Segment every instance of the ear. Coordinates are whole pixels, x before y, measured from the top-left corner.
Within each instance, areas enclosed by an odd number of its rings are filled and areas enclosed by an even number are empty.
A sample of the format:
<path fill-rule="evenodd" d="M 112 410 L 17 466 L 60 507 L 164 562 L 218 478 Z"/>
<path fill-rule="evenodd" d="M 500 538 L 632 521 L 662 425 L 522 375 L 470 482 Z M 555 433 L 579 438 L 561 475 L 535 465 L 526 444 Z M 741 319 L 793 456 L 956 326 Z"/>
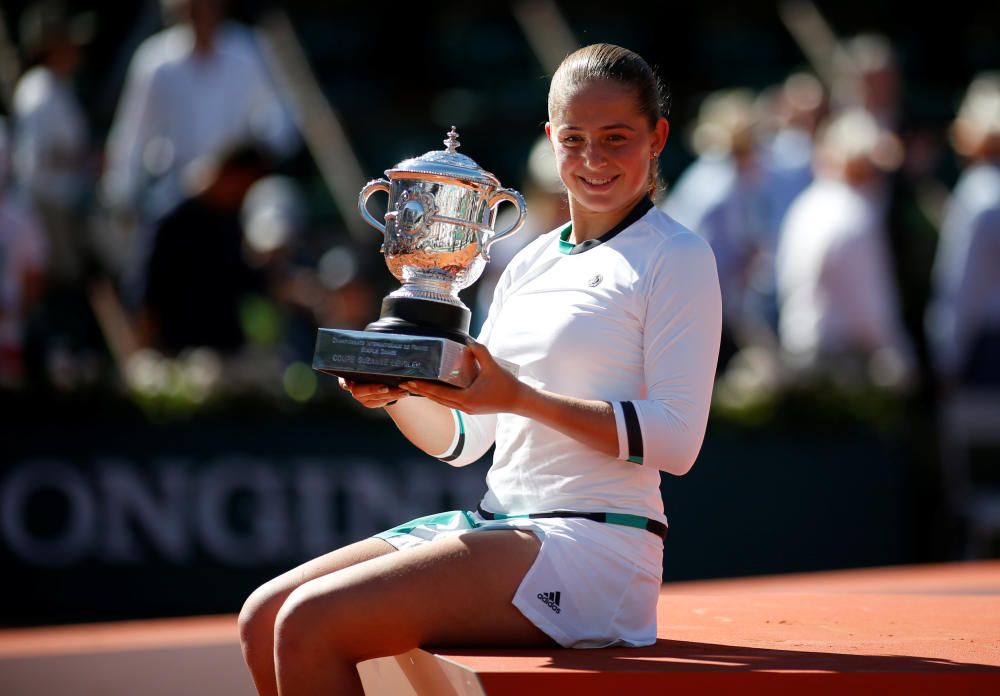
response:
<path fill-rule="evenodd" d="M 551 122 L 547 121 L 544 126 L 546 136 L 552 145 L 552 131 Z"/>
<path fill-rule="evenodd" d="M 654 137 L 653 141 L 654 147 L 657 152 L 661 152 L 665 146 L 669 135 L 669 123 L 666 118 L 660 117 L 654 127 Z"/>

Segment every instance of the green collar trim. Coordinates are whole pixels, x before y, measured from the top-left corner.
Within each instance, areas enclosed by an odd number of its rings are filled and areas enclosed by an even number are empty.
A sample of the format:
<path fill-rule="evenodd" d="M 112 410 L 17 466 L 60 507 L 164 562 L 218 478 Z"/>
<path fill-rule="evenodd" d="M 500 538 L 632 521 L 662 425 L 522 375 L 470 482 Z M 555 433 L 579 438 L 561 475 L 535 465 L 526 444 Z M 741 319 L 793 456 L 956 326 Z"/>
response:
<path fill-rule="evenodd" d="M 559 233 L 559 252 L 562 254 L 567 255 L 571 254 L 576 245 L 567 240 L 572 232 L 572 223 L 568 223 L 564 229 Z"/>
<path fill-rule="evenodd" d="M 626 216 L 617 224 L 598 238 L 588 240 L 574 245 L 567 240 L 572 232 L 572 224 L 571 222 L 559 233 L 559 252 L 564 255 L 570 255 L 579 254 L 607 242 L 639 220 L 654 206 L 649 197 L 643 196 Z"/>

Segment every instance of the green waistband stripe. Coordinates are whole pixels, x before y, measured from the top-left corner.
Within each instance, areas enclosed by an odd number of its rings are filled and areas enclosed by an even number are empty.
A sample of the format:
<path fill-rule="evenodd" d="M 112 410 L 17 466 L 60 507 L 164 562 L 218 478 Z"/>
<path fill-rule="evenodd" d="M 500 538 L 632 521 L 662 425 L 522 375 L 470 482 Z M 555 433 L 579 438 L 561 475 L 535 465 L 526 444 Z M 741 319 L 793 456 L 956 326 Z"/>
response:
<path fill-rule="evenodd" d="M 636 515 L 619 513 L 606 513 L 606 520 L 608 523 L 645 529 L 647 525 L 647 518 Z"/>
<path fill-rule="evenodd" d="M 620 513 L 561 511 L 527 514 L 513 514 L 491 513 L 478 506 L 477 511 L 485 520 L 531 519 L 561 517 L 589 519 L 593 521 L 613 524 L 647 530 L 662 538 L 666 537 L 667 528 L 665 524 L 639 515 Z M 477 522 L 469 512 L 462 510 L 456 510 L 424 516 L 407 522 L 372 536 L 388 540 L 398 536 L 409 534 L 415 529 L 422 526 L 435 527 L 445 527 L 459 531 L 463 529 L 475 529 L 484 526 L 484 522 Z M 463 527 L 457 523 L 461 515 L 468 527 Z"/>
<path fill-rule="evenodd" d="M 487 511 L 481 505 L 476 508 L 481 517 L 490 520 L 503 520 L 523 518 L 531 519 L 550 518 L 582 518 L 594 521 L 632 527 L 647 530 L 662 538 L 666 537 L 667 528 L 664 523 L 634 514 L 602 512 L 584 512 L 563 510 L 548 512 L 509 515 Z"/>

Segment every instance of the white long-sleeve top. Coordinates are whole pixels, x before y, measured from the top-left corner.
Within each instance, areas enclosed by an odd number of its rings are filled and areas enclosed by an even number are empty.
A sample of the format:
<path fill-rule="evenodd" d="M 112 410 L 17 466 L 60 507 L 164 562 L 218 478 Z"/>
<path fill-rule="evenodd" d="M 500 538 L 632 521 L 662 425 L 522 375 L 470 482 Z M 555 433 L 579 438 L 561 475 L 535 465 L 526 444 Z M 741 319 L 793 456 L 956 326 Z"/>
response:
<path fill-rule="evenodd" d="M 648 203 L 600 239 L 574 246 L 566 241 L 569 227 L 540 236 L 515 257 L 500 279 L 488 317 L 479 338 L 496 356 L 517 364 L 520 379 L 534 387 L 583 399 L 608 401 L 613 406 L 619 433 L 619 457 L 606 455 L 534 420 L 511 414 L 472 417 L 455 412 L 461 427 L 451 448 L 440 457 L 456 466 L 475 461 L 497 443 L 482 506 L 493 512 L 509 514 L 565 510 L 638 514 L 666 522 L 658 484 L 660 470 L 679 475 L 688 471 L 700 450 L 706 427 L 718 354 L 721 328 L 721 301 L 715 261 L 708 243 Z"/>

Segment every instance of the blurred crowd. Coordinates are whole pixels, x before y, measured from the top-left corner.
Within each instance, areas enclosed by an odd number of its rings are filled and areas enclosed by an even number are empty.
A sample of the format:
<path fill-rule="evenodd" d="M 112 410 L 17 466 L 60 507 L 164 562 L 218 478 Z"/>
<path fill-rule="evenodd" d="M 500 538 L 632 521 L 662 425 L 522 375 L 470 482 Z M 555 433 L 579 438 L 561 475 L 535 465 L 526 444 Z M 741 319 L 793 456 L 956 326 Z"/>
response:
<path fill-rule="evenodd" d="M 112 383 L 138 393 L 172 389 L 198 402 L 220 385 L 246 380 L 306 401 L 317 389 L 310 365 L 316 326 L 362 327 L 374 318 L 391 277 L 371 249 L 353 249 L 346 235 L 329 235 L 322 253 L 306 253 L 302 238 L 310 216 L 301 181 L 281 173 L 283 164 L 304 148 L 294 115 L 276 83 L 274 66 L 250 29 L 227 18 L 225 0 L 162 0 L 165 28 L 145 39 L 133 53 L 107 139 L 95 143 L 75 80 L 81 52 L 93 37 L 93 22 L 49 0 L 30 5 L 15 19 L 22 66 L 0 122 L 0 388 L 75 388 Z M 977 76 L 958 101 L 947 135 L 909 121 L 902 105 L 905 86 L 891 42 L 879 35 L 862 35 L 841 44 L 824 79 L 803 71 L 766 90 L 729 89 L 704 96 L 696 120 L 682 133 L 696 159 L 661 195 L 661 208 L 711 242 L 718 264 L 724 304 L 724 341 L 719 374 L 721 398 L 779 390 L 789 384 L 818 381 L 844 386 L 872 386 L 904 393 L 1000 386 L 1000 72 Z M 569 217 L 546 142 L 533 148 L 520 186 L 528 198 L 529 222 L 518 243 L 503 244 L 469 302 L 480 322 L 503 264 L 523 244 Z"/>
<path fill-rule="evenodd" d="M 316 390 L 309 366 L 316 325 L 362 326 L 377 308 L 374 285 L 369 288 L 352 248 L 332 243 L 319 258 L 306 258 L 301 238 L 309 217 L 300 182 L 280 169 L 302 146 L 288 101 L 277 88 L 274 69 L 252 29 L 228 18 L 226 0 L 162 0 L 163 29 L 144 39 L 132 56 L 105 142 L 93 142 L 85 104 L 75 82 L 82 52 L 93 38 L 93 16 L 70 13 L 62 2 L 43 0 L 22 10 L 16 32 L 24 67 L 12 90 L 0 128 L 0 387 L 69 390 L 116 383 L 139 395 L 171 394 L 196 404 L 227 385 L 282 392 L 303 401 Z"/>
<path fill-rule="evenodd" d="M 837 48 L 826 85 L 811 73 L 795 72 L 779 85 L 758 93 L 736 88 L 707 95 L 689 136 L 697 158 L 670 189 L 662 207 L 710 241 L 716 254 L 723 294 L 724 332 L 719 378 L 722 396 L 816 381 L 850 388 L 871 386 L 907 393 L 949 394 L 960 388 L 1000 388 L 1000 72 L 977 75 L 962 99 L 946 136 L 909 121 L 903 110 L 903 84 L 894 50 L 886 37 L 860 34 Z M 956 157 L 962 171 L 949 192 L 948 168 Z"/>

